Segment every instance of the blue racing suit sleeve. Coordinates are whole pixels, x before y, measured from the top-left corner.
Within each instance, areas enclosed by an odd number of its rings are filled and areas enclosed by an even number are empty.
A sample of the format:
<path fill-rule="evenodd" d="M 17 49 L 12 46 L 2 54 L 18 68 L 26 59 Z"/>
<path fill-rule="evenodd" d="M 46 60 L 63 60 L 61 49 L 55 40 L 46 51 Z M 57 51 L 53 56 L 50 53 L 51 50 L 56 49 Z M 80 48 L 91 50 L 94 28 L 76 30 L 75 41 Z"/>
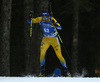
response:
<path fill-rule="evenodd" d="M 62 27 L 61 26 L 54 17 L 50 17 L 50 20 L 54 22 L 51 22 L 56 24 L 52 24 L 59 30 L 62 30 Z"/>
<path fill-rule="evenodd" d="M 27 18 L 27 23 L 31 23 L 32 22 L 28 19 Z"/>
<path fill-rule="evenodd" d="M 60 25 L 56 25 L 58 26 L 54 26 L 59 30 L 62 30 L 62 27 Z"/>

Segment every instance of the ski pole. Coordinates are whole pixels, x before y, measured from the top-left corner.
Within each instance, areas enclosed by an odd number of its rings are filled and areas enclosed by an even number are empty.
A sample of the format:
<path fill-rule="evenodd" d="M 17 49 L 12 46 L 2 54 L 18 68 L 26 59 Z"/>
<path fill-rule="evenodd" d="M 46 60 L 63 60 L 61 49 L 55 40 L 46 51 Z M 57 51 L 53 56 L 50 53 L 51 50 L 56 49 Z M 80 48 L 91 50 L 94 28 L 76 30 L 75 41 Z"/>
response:
<path fill-rule="evenodd" d="M 32 17 L 31 19 L 30 30 L 30 37 L 32 37 Z"/>
<path fill-rule="evenodd" d="M 61 43 L 63 43 L 63 42 L 56 28 L 57 27 L 54 27 L 56 32 L 57 32 L 57 34 Z"/>
<path fill-rule="evenodd" d="M 67 50 L 66 49 L 60 36 L 56 28 L 57 27 L 54 27 L 57 33 L 59 39 L 62 44 L 63 47 L 66 53 L 70 60 L 71 62 L 71 59 L 69 55 Z"/>
<path fill-rule="evenodd" d="M 30 13 L 30 17 L 31 21 L 30 26 L 30 37 L 32 37 L 32 20 L 33 14 L 32 16 L 33 12 L 31 10 Z"/>
<path fill-rule="evenodd" d="M 58 37 L 60 41 L 61 42 L 64 49 L 71 63 L 72 63 L 71 59 L 66 48 L 65 47 L 61 38 L 56 28 L 57 27 L 54 27 L 56 32 L 57 32 Z M 53 14 L 51 6 L 51 4 L 53 3 L 49 2 L 50 6 L 50 13 L 52 17 L 53 15 Z"/>
<path fill-rule="evenodd" d="M 32 37 L 32 19 L 31 17 L 30 29 L 30 37 Z"/>

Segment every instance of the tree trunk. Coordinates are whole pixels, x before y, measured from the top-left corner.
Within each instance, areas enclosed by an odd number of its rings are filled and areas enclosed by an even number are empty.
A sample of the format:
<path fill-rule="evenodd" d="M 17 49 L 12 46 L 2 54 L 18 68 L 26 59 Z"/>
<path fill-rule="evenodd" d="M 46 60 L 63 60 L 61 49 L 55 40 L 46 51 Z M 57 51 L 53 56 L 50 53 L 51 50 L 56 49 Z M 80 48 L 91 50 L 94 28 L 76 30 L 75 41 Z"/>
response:
<path fill-rule="evenodd" d="M 78 27 L 79 23 L 78 25 L 79 17 L 79 0 L 73 0 L 73 35 L 72 48 L 72 59 L 73 63 L 72 64 L 73 76 L 77 75 L 75 74 L 78 73 Z"/>
<path fill-rule="evenodd" d="M 40 46 L 43 35 L 43 33 L 42 29 L 39 24 L 34 24 L 33 31 L 33 39 L 34 37 L 33 44 L 33 59 L 34 57 L 33 64 L 33 69 L 34 67 L 33 71 L 34 73 L 39 74 L 40 70 Z M 34 3 L 34 17 L 42 16 L 41 15 L 42 10 L 48 10 L 48 0 L 35 0 Z M 37 5 L 38 5 L 38 6 L 37 7 Z"/>
<path fill-rule="evenodd" d="M 27 20 L 29 16 L 30 11 L 34 10 L 33 9 L 33 0 L 24 0 L 24 28 L 25 42 L 25 70 L 26 74 L 32 74 L 32 70 L 35 68 L 32 69 L 32 65 L 30 64 L 34 63 L 31 61 L 35 58 L 32 57 L 33 53 L 32 52 L 32 48 L 33 44 L 32 46 L 33 41 L 32 43 L 33 37 L 30 37 L 30 24 L 27 23 Z"/>
<path fill-rule="evenodd" d="M 24 23 L 25 27 L 25 46 L 26 44 L 25 49 L 26 63 L 26 73 L 28 73 L 38 75 L 40 71 L 40 48 L 41 40 L 43 36 L 43 32 L 42 29 L 39 24 L 33 24 L 33 25 L 32 29 L 33 27 L 32 36 L 30 39 L 29 32 L 30 32 L 29 29 L 30 31 L 29 27 L 30 29 L 30 24 L 27 24 L 26 21 L 29 15 L 30 10 L 33 10 L 34 14 L 33 16 L 36 17 L 41 16 L 42 9 L 43 10 L 48 10 L 48 0 L 34 0 L 32 3 L 32 0 L 26 0 L 24 1 L 25 7 L 24 12 L 25 16 L 24 14 L 25 21 L 25 25 Z"/>
<path fill-rule="evenodd" d="M 2 0 L 1 5 L 1 15 L 0 30 L 0 75 L 3 76 L 10 76 L 10 28 L 11 24 L 10 26 L 11 20 L 11 4 L 12 0 Z"/>

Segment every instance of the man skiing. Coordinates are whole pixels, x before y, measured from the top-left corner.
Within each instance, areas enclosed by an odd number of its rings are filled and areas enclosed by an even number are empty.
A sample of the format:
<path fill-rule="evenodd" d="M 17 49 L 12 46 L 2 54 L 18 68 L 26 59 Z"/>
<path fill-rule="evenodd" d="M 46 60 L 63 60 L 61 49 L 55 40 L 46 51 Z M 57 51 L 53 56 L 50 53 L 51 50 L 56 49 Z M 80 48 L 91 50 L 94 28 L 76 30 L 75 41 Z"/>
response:
<path fill-rule="evenodd" d="M 44 66 L 45 62 L 45 58 L 46 52 L 50 45 L 52 46 L 56 54 L 56 55 L 60 61 L 61 65 L 64 67 L 64 71 L 66 76 L 70 77 L 71 75 L 68 71 L 68 66 L 67 68 L 66 62 L 63 56 L 62 55 L 61 51 L 61 47 L 58 37 L 57 33 L 55 29 L 55 28 L 59 30 L 63 29 L 62 28 L 55 18 L 50 16 L 48 11 L 44 11 L 43 13 L 42 11 L 42 16 L 41 17 L 31 18 L 31 15 L 27 21 L 29 23 L 31 23 L 31 19 L 32 21 L 32 23 L 38 23 L 40 24 L 43 30 L 44 35 L 41 43 L 40 50 L 40 61 L 41 71 L 40 76 L 45 76 L 45 67 Z"/>

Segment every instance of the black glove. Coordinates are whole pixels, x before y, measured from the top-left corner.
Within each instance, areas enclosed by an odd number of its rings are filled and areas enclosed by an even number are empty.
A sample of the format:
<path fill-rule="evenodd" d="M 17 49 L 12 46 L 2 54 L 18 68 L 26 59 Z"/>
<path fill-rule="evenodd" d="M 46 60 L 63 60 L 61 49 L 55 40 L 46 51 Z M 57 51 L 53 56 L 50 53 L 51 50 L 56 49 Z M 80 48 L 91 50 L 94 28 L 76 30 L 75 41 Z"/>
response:
<path fill-rule="evenodd" d="M 53 19 L 52 21 L 51 19 L 51 23 L 55 26 L 58 27 L 58 26 Z"/>
<path fill-rule="evenodd" d="M 29 21 L 31 21 L 31 19 L 33 16 L 33 11 L 30 11 L 29 16 Z"/>

